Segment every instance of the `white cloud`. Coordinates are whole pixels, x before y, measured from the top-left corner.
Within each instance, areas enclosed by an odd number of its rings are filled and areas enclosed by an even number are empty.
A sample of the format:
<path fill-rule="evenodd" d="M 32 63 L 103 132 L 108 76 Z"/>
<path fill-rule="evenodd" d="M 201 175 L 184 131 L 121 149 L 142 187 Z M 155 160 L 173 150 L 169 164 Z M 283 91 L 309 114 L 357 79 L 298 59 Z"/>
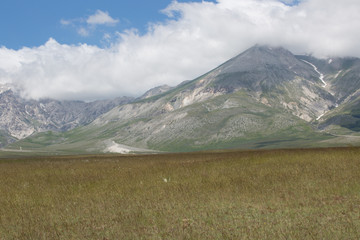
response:
<path fill-rule="evenodd" d="M 112 42 L 108 48 L 101 48 L 84 44 L 78 45 L 70 45 L 60 44 L 53 39 L 39 47 L 14 50 L 0 47 L 0 82 L 10 82 L 20 87 L 24 96 L 34 98 L 50 97 L 62 99 L 87 99 L 104 98 L 125 95 L 139 95 L 152 87 L 164 84 L 175 85 L 184 80 L 193 79 L 257 43 L 262 44 L 281 45 L 296 53 L 311 53 L 317 57 L 350 55 L 360 57 L 360 49 L 357 45 L 360 41 L 360 2 L 356 0 L 331 1 L 325 0 L 307 0 L 291 7 L 279 1 L 273 0 L 218 0 L 218 2 L 182 3 L 174 2 L 163 11 L 170 17 L 166 22 L 150 24 L 147 34 L 141 35 L 134 29 L 118 33 L 118 38 Z"/>
<path fill-rule="evenodd" d="M 95 14 L 88 17 L 86 21 L 88 24 L 97 25 L 105 24 L 109 25 L 113 25 L 119 22 L 119 20 L 118 19 L 114 19 L 110 16 L 108 12 L 104 12 L 100 10 L 97 10 Z"/>
<path fill-rule="evenodd" d="M 78 34 L 84 37 L 85 37 L 89 36 L 90 32 L 89 34 L 89 30 L 83 27 L 81 27 L 77 29 Z"/>
<path fill-rule="evenodd" d="M 111 26 L 115 26 L 119 21 L 118 19 L 114 19 L 110 16 L 108 12 L 100 11 L 102 10 L 98 10 L 93 14 L 86 18 L 82 18 L 68 19 L 69 20 L 62 19 L 60 20 L 60 24 L 64 26 L 69 26 L 76 29 L 76 31 L 79 35 L 83 37 L 87 37 L 91 35 L 97 28 L 102 25 Z"/>
<path fill-rule="evenodd" d="M 60 22 L 62 25 L 70 25 L 72 22 L 69 20 L 67 20 L 61 19 Z"/>

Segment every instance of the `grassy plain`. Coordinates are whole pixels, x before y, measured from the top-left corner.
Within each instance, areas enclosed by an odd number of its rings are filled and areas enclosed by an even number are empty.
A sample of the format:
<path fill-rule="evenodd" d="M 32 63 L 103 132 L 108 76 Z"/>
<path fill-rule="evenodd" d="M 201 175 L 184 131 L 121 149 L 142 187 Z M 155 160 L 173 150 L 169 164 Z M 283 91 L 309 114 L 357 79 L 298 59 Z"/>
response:
<path fill-rule="evenodd" d="M 360 148 L 334 148 L 328 149 L 206 152 L 198 153 L 121 156 L 117 155 L 69 156 L 53 157 L 15 158 L 0 160 L 0 239 L 180 239 L 360 239 Z"/>

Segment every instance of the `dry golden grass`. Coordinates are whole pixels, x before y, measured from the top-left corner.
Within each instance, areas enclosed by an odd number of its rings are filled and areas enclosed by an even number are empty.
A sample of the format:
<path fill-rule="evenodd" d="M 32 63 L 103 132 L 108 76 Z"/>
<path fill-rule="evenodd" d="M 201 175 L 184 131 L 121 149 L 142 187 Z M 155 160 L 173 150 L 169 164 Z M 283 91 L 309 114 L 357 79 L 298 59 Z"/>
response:
<path fill-rule="evenodd" d="M 84 156 L 14 159 L 0 160 L 0 239 L 360 239 L 360 148 L 343 148 L 336 149 L 251 151 L 125 156 L 106 155 L 102 156 Z"/>

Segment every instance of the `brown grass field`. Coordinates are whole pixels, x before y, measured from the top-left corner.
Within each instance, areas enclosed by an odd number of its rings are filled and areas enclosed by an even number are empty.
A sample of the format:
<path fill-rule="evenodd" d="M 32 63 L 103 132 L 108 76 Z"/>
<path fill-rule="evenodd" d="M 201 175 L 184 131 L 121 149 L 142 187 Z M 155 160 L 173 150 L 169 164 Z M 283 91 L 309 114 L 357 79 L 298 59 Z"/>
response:
<path fill-rule="evenodd" d="M 116 155 L 16 158 L 0 160 L 0 239 L 198 239 L 360 239 L 360 148 L 335 148 L 329 149 L 246 151 L 234 151 L 174 154 L 120 156 Z"/>

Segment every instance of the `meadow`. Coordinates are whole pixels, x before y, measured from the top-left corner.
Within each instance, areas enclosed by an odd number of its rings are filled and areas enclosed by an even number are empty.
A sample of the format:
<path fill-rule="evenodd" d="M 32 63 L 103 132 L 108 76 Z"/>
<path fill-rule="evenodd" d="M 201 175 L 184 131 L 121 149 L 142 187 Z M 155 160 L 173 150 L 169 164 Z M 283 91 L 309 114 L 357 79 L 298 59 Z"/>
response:
<path fill-rule="evenodd" d="M 80 156 L 26 157 L 0 159 L 0 240 L 15 239 L 360 239 L 360 148 L 324 148 L 318 149 L 244 151 L 226 151 L 168 154 L 140 155 L 84 155 Z"/>

